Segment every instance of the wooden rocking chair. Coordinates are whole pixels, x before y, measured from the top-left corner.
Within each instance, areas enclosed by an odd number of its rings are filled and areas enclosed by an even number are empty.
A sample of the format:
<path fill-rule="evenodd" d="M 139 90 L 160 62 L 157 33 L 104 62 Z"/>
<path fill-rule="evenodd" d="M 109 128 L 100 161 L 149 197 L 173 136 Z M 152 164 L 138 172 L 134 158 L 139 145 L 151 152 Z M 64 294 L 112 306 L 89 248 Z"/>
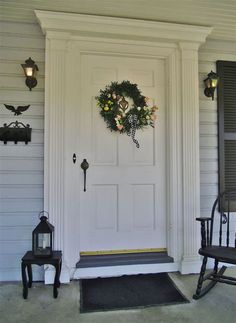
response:
<path fill-rule="evenodd" d="M 235 231 L 236 227 L 236 190 L 234 191 L 228 191 L 221 194 L 218 197 L 215 201 L 212 208 L 211 217 L 205 217 L 197 218 L 196 220 L 201 222 L 201 248 L 199 249 L 199 253 L 203 258 L 202 264 L 198 281 L 196 292 L 193 296 L 194 299 L 198 299 L 205 295 L 209 290 L 215 286 L 217 282 L 224 283 L 232 285 L 236 285 L 236 278 L 224 275 L 224 273 L 227 267 L 224 264 L 220 270 L 217 265 L 221 262 L 236 265 L 236 235 Z M 214 269 L 209 273 L 205 274 L 208 258 L 214 259 Z M 204 286 L 203 284 L 206 280 L 210 280 L 210 282 Z"/>

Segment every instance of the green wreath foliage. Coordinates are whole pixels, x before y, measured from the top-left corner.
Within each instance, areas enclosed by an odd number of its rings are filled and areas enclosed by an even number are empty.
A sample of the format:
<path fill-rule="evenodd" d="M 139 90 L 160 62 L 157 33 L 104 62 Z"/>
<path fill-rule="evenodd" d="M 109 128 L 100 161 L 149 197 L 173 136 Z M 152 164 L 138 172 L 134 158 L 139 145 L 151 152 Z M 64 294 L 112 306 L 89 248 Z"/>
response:
<path fill-rule="evenodd" d="M 124 81 L 120 83 L 116 82 L 112 82 L 103 89 L 100 90 L 100 95 L 95 98 L 100 109 L 100 113 L 106 123 L 108 128 L 112 131 L 118 131 L 121 133 L 126 133 L 130 136 L 132 125 L 130 116 L 135 116 L 136 120 L 135 127 L 137 129 L 142 129 L 147 126 L 151 126 L 154 127 L 154 122 L 156 118 L 155 112 L 158 108 L 155 106 L 149 107 L 147 101 L 148 103 L 148 98 L 144 96 L 138 88 L 137 84 L 133 84 L 128 81 Z"/>

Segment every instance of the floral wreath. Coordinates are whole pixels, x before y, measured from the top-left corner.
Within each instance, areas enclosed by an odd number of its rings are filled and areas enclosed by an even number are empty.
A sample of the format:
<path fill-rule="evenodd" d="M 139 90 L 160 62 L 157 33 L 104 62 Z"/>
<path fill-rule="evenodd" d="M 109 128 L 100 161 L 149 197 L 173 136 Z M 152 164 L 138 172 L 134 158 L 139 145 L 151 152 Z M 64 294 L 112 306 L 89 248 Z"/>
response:
<path fill-rule="evenodd" d="M 137 129 L 142 129 L 147 126 L 154 127 L 154 122 L 156 118 L 155 112 L 158 108 L 155 106 L 149 107 L 147 103 L 149 98 L 142 95 L 140 90 L 138 89 L 137 84 L 133 84 L 128 81 L 124 81 L 120 83 L 116 82 L 111 82 L 111 84 L 106 86 L 104 90 L 100 90 L 100 95 L 95 98 L 100 109 L 100 113 L 106 123 L 108 128 L 112 131 L 118 131 L 121 133 L 125 133 L 129 136 L 131 136 L 133 141 L 136 145 L 137 148 L 139 148 L 139 144 L 135 137 L 135 133 Z"/>

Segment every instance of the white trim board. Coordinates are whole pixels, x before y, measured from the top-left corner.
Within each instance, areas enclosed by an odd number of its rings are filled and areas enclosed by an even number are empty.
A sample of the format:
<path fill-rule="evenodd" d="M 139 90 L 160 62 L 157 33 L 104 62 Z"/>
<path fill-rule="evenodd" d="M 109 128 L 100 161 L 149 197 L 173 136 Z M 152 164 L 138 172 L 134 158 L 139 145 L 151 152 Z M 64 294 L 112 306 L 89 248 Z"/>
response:
<path fill-rule="evenodd" d="M 179 263 L 167 263 L 165 264 L 149 264 L 121 266 L 112 266 L 100 267 L 73 269 L 70 274 L 71 279 L 83 279 L 101 277 L 113 277 L 125 275 L 145 274 L 152 273 L 170 272 L 174 272 L 178 271 L 179 267 Z M 54 280 L 55 273 L 55 269 L 52 267 L 45 272 L 45 284 L 53 284 Z M 62 270 L 60 279 L 61 283 L 68 283 L 68 278 L 67 274 Z"/>
<path fill-rule="evenodd" d="M 70 159 L 73 154 L 73 147 L 76 143 L 64 126 L 69 124 L 73 127 L 73 116 L 69 116 L 72 102 L 68 93 L 70 89 L 70 70 L 76 68 L 80 72 L 79 60 L 83 53 L 102 53 L 108 55 L 138 55 L 144 57 L 160 57 L 166 61 L 167 84 L 167 175 L 167 244 L 168 254 L 180 265 L 175 268 L 183 273 L 196 272 L 200 266 L 200 259 L 197 252 L 200 244 L 200 231 L 194 219 L 200 215 L 199 129 L 198 56 L 198 49 L 212 29 L 207 27 L 171 24 L 129 19 L 125 19 L 39 11 L 35 12 L 43 31 L 46 35 L 46 78 L 45 101 L 45 155 L 44 199 L 45 209 L 49 211 L 51 220 L 55 226 L 56 234 L 55 247 L 63 251 L 63 265 L 68 270 L 68 278 L 79 257 L 79 243 L 76 229 L 79 223 L 78 217 L 71 202 L 76 203 L 76 198 L 71 179 L 77 176 Z"/>
<path fill-rule="evenodd" d="M 142 40 L 149 39 L 167 41 L 188 41 L 200 43 L 205 42 L 206 37 L 210 34 L 213 28 L 212 27 L 188 25 L 182 24 L 168 23 L 135 19 L 119 18 L 80 14 L 56 12 L 51 12 L 36 10 L 35 11 L 36 16 L 41 26 L 42 30 L 45 34 L 49 31 L 58 31 L 72 35 L 78 35 L 91 37 L 94 36 L 107 38 L 108 35 L 115 37 L 124 39 L 126 36 L 129 40 L 133 38 Z"/>

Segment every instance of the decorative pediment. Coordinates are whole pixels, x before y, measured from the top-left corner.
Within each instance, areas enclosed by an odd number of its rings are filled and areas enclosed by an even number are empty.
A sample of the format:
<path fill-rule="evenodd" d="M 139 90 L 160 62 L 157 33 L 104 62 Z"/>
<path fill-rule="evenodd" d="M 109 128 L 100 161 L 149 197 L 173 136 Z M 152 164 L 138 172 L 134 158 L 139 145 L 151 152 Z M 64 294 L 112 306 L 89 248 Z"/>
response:
<path fill-rule="evenodd" d="M 93 37 L 119 39 L 126 40 L 134 40 L 157 41 L 172 42 L 187 41 L 201 43 L 205 42 L 206 38 L 212 31 L 212 27 L 198 26 L 170 23 L 132 19 L 108 17 L 90 15 L 67 13 L 42 11 L 36 10 L 35 13 L 38 20 L 44 33 L 53 32 L 59 32 L 68 33 L 68 35 L 73 36 Z"/>

